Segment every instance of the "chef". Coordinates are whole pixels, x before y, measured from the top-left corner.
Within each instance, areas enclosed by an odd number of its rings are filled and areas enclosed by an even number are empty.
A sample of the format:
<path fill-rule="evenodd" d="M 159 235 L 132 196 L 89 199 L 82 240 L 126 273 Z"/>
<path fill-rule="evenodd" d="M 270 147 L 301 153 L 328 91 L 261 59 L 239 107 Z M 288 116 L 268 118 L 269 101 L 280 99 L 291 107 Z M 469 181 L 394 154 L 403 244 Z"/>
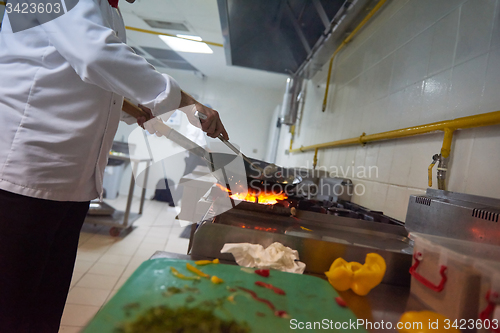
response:
<path fill-rule="evenodd" d="M 0 332 L 58 332 L 60 322 L 72 275 L 80 230 L 91 200 L 101 196 L 103 174 L 110 148 L 120 119 L 123 96 L 141 104 L 156 116 L 177 108 L 194 104 L 197 110 L 208 117 L 202 121 L 202 129 L 214 138 L 222 133 L 227 140 L 227 134 L 216 111 L 202 105 L 183 92 L 173 78 L 157 72 L 152 66 L 125 44 L 125 27 L 117 6 L 118 0 L 70 0 L 60 1 L 8 0 L 0 34 Z M 28 13 L 17 12 L 15 5 L 26 5 Z M 63 4 L 54 17 L 57 4 Z"/>

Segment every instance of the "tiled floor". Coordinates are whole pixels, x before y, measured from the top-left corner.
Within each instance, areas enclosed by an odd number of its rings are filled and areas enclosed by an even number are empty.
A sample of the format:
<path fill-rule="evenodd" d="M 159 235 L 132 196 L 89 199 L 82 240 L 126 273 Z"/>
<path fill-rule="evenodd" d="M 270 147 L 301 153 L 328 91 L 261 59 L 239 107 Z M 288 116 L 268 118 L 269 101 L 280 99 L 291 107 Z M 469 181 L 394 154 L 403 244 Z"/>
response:
<path fill-rule="evenodd" d="M 184 254 L 187 252 L 188 240 L 179 237 L 180 233 L 184 230 L 175 219 L 176 211 L 166 203 L 146 200 L 142 217 L 134 222 L 132 230 L 128 233 L 115 237 L 109 236 L 109 227 L 84 224 L 81 233 L 75 268 L 59 332 L 80 332 L 82 328 L 116 292 L 141 263 L 149 258 L 155 251 L 160 250 Z M 115 208 L 124 210 L 125 205 L 125 197 L 120 197 L 114 200 L 105 200 Z M 138 202 L 134 202 L 131 211 L 138 210 Z"/>

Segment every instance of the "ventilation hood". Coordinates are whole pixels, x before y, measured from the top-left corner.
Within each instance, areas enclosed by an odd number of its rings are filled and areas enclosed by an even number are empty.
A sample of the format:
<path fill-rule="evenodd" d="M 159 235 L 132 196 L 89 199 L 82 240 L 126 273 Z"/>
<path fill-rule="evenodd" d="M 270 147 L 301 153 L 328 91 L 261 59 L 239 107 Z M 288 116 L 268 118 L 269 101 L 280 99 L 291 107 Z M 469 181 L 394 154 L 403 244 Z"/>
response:
<path fill-rule="evenodd" d="M 313 76 L 330 58 L 335 50 L 342 41 L 364 17 L 378 1 L 374 0 L 277 0 L 273 1 L 265 0 L 218 0 L 218 5 L 224 41 L 224 46 L 228 65 L 232 65 L 309 78 Z"/>

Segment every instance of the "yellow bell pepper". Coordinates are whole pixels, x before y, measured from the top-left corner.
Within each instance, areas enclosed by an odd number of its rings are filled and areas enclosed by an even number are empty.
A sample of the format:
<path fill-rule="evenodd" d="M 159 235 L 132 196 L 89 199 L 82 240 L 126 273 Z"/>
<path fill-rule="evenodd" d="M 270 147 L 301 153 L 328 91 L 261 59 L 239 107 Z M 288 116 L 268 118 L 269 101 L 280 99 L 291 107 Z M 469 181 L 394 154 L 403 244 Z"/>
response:
<path fill-rule="evenodd" d="M 200 280 L 200 277 L 198 276 L 186 276 L 182 274 L 176 269 L 174 267 L 170 267 L 172 274 L 176 277 L 185 280 Z"/>
<path fill-rule="evenodd" d="M 193 266 L 189 263 L 186 263 L 186 268 L 190 271 L 202 277 L 208 278 L 211 276 L 203 272 L 197 268 Z"/>
<path fill-rule="evenodd" d="M 404 313 L 400 319 L 398 323 L 398 331 L 401 333 L 445 333 L 460 332 L 459 330 L 451 326 L 454 321 L 449 321 L 447 325 L 445 325 L 445 320 L 448 318 L 438 313 L 430 311 L 410 311 Z"/>
<path fill-rule="evenodd" d="M 224 280 L 214 275 L 214 276 L 211 277 L 211 282 L 215 284 L 220 284 L 224 282 Z"/>
<path fill-rule="evenodd" d="M 386 264 L 384 259 L 379 255 L 375 253 L 370 253 L 366 255 L 365 264 L 361 264 L 356 262 L 348 262 L 341 258 L 337 258 L 332 264 L 329 271 L 325 273 L 331 285 L 336 289 L 340 291 L 344 291 L 350 289 L 355 293 L 362 296 L 366 295 L 372 289 L 379 284 L 382 280 L 386 270 Z"/>
<path fill-rule="evenodd" d="M 200 260 L 195 262 L 196 265 L 201 266 L 211 264 L 218 264 L 220 262 L 219 259 L 215 258 L 217 259 L 211 260 L 213 261 L 209 260 Z"/>

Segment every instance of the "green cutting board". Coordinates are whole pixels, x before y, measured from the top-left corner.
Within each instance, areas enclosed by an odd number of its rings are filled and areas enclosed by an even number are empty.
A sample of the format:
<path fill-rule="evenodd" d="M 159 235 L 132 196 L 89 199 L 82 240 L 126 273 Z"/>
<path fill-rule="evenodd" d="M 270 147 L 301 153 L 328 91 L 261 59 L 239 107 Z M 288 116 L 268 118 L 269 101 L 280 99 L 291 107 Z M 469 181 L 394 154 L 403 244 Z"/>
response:
<path fill-rule="evenodd" d="M 187 261 L 194 265 L 193 261 L 170 259 L 155 259 L 144 262 L 133 274 L 116 294 L 96 315 L 84 330 L 83 333 L 111 333 L 124 322 L 131 322 L 150 307 L 163 305 L 173 308 L 185 306 L 192 307 L 206 306 L 207 301 L 219 301 L 214 313 L 222 319 L 246 322 L 253 332 L 273 332 L 304 331 L 309 332 L 324 331 L 325 327 L 316 326 L 316 329 L 299 329 L 299 323 L 316 322 L 334 327 L 335 323 L 356 322 L 356 317 L 349 309 L 339 306 L 334 299 L 339 295 L 328 282 L 316 277 L 271 270 L 270 276 L 266 278 L 253 273 L 243 272 L 239 266 L 219 264 L 211 264 L 204 266 L 197 266 L 205 273 L 218 276 L 226 282 L 214 285 L 209 279 L 202 278 L 198 283 L 177 278 L 172 275 L 170 267 L 174 267 L 181 273 L 187 276 L 194 275 L 186 269 Z M 255 291 L 259 297 L 271 301 L 277 309 L 286 311 L 290 318 L 282 318 L 275 316 L 272 310 L 265 304 L 257 301 L 239 289 L 234 298 L 234 303 L 228 302 L 227 297 L 233 294 L 236 287 L 243 287 Z M 284 290 L 287 295 L 279 295 L 268 289 L 255 285 L 255 281 L 263 281 Z M 177 287 L 183 291 L 173 295 L 166 292 L 169 287 Z M 361 328 L 355 331 L 367 332 Z"/>

